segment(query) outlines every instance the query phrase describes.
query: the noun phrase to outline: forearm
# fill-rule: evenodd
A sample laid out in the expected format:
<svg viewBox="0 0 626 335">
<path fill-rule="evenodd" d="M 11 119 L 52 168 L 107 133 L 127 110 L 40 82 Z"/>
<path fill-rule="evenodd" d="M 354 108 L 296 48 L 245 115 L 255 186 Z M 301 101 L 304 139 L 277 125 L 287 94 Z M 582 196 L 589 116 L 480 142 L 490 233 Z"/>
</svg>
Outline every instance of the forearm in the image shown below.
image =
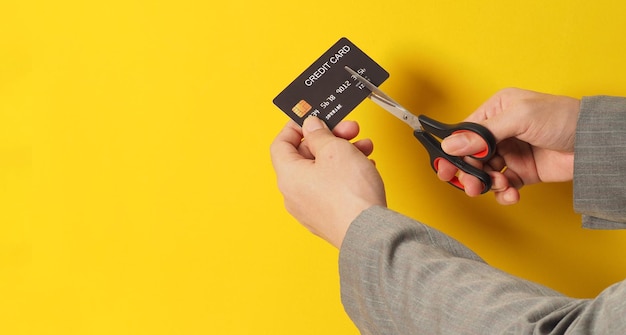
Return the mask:
<svg viewBox="0 0 626 335">
<path fill-rule="evenodd" d="M 583 98 L 576 133 L 574 172 L 574 207 L 576 211 L 583 214 L 583 223 L 585 227 L 607 229 L 626 228 L 626 186 L 625 182 L 626 178 L 626 98 L 601 96 Z"/>
<path fill-rule="evenodd" d="M 367 210 L 352 223 L 341 250 L 340 261 L 342 300 L 347 312 L 363 334 L 408 334 L 417 333 L 440 334 L 491 334 L 516 333 L 558 334 L 569 328 L 581 327 L 586 330 L 594 329 L 595 312 L 607 304 L 600 304 L 596 310 L 589 308 L 590 301 L 567 298 L 554 291 L 541 286 L 509 275 L 487 265 L 475 254 L 454 240 L 437 231 L 394 212 L 378 207 Z"/>
</svg>

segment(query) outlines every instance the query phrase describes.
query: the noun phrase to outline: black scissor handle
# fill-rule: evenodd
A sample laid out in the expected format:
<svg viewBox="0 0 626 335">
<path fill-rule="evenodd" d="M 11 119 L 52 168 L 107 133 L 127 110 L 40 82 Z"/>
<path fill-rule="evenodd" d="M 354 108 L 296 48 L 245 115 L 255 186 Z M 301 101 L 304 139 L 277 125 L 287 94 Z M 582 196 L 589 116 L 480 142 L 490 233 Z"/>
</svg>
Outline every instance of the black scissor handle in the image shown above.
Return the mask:
<svg viewBox="0 0 626 335">
<path fill-rule="evenodd" d="M 445 124 L 430 118 L 424 115 L 419 115 L 418 118 L 425 132 L 431 133 L 441 139 L 443 139 L 457 132 L 469 131 L 477 134 L 485 141 L 487 146 L 483 151 L 482 151 L 469 156 L 473 158 L 482 161 L 487 161 L 494 156 L 496 149 L 496 141 L 494 135 L 485 127 L 479 124 L 471 122 L 463 122 L 456 124 Z"/>
<path fill-rule="evenodd" d="M 437 172 L 439 160 L 444 159 L 452 163 L 460 170 L 477 178 L 482 182 L 483 186 L 482 194 L 488 192 L 491 188 L 492 184 L 490 176 L 486 172 L 471 165 L 464 161 L 461 157 L 448 155 L 442 150 L 440 142 L 430 134 L 419 130 L 415 130 L 414 135 L 422 144 L 427 150 L 429 154 L 431 167 Z M 459 189 L 464 190 L 464 187 L 456 176 L 447 183 L 449 183 Z"/>
</svg>

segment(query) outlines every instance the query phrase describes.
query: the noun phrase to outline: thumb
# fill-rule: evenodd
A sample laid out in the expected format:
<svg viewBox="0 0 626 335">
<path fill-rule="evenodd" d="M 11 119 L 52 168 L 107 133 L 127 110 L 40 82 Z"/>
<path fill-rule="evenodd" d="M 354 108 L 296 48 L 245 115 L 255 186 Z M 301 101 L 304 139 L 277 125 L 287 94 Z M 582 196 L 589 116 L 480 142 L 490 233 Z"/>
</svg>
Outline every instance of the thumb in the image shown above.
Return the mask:
<svg viewBox="0 0 626 335">
<path fill-rule="evenodd" d="M 322 120 L 315 116 L 309 116 L 304 120 L 303 125 L 303 132 L 305 136 L 317 130 L 326 128 L 330 133 L 330 131 L 326 125 Z"/>
<path fill-rule="evenodd" d="M 492 133 L 498 143 L 508 138 L 519 136 L 521 130 L 525 129 L 527 121 L 521 113 L 501 113 L 490 118 L 477 123 L 483 126 Z M 461 156 L 466 156 L 475 154 L 484 150 L 488 146 L 483 138 L 474 132 L 468 131 L 459 131 L 447 137 L 443 140 L 441 145 L 443 150 L 450 155 Z"/>
<path fill-rule="evenodd" d="M 448 154 L 456 156 L 467 156 L 475 154 L 485 150 L 487 144 L 482 137 L 475 133 L 470 131 L 459 131 L 445 138 L 441 144 L 442 149 Z"/>
<path fill-rule="evenodd" d="M 312 155 L 315 157 L 318 150 L 323 147 L 324 144 L 337 138 L 335 136 L 324 122 L 318 118 L 314 116 L 310 116 L 305 119 L 302 127 L 303 131 L 304 140 L 305 144 Z"/>
</svg>

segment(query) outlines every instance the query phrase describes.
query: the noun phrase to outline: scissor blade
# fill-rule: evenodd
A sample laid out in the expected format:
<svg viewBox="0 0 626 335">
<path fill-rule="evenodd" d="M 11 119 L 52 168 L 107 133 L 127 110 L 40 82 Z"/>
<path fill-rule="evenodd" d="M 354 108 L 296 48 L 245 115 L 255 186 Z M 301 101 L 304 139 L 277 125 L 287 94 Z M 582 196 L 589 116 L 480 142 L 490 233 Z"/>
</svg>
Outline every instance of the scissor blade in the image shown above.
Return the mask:
<svg viewBox="0 0 626 335">
<path fill-rule="evenodd" d="M 374 102 L 393 115 L 407 124 L 415 130 L 422 131 L 422 126 L 418 118 L 414 115 L 401 106 L 390 104 L 384 99 L 375 93 L 371 93 L 369 97 Z"/>
<path fill-rule="evenodd" d="M 416 130 L 422 130 L 422 127 L 418 117 L 413 114 L 386 94 L 376 86 L 353 70 L 347 66 L 344 66 L 346 70 L 372 92 L 369 97 L 373 101 L 386 110 Z"/>
</svg>

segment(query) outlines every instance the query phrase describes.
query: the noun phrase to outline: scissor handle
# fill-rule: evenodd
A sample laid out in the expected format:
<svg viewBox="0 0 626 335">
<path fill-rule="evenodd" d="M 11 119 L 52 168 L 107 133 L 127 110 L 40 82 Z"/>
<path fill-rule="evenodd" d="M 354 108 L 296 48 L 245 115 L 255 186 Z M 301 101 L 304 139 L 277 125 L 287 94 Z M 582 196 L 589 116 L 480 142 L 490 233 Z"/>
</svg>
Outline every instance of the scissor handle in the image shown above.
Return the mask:
<svg viewBox="0 0 626 335">
<path fill-rule="evenodd" d="M 482 194 L 488 192 L 492 185 L 491 178 L 486 172 L 471 165 L 464 161 L 461 157 L 449 155 L 442 150 L 440 142 L 430 134 L 419 130 L 415 130 L 414 135 L 423 145 L 429 153 L 431 166 L 437 173 L 438 169 L 438 164 L 441 159 L 445 159 L 455 165 L 460 170 L 477 178 L 482 182 L 483 186 Z M 464 190 L 464 186 L 460 182 L 457 175 L 447 182 L 459 189 Z"/>
<path fill-rule="evenodd" d="M 496 141 L 494 135 L 485 127 L 479 124 L 471 122 L 463 122 L 456 124 L 445 124 L 430 118 L 424 115 L 421 115 L 417 117 L 425 131 L 434 135 L 441 139 L 443 139 L 455 133 L 468 131 L 479 135 L 486 143 L 486 148 L 479 152 L 469 156 L 473 158 L 482 161 L 487 161 L 494 156 L 496 149 Z"/>
</svg>

